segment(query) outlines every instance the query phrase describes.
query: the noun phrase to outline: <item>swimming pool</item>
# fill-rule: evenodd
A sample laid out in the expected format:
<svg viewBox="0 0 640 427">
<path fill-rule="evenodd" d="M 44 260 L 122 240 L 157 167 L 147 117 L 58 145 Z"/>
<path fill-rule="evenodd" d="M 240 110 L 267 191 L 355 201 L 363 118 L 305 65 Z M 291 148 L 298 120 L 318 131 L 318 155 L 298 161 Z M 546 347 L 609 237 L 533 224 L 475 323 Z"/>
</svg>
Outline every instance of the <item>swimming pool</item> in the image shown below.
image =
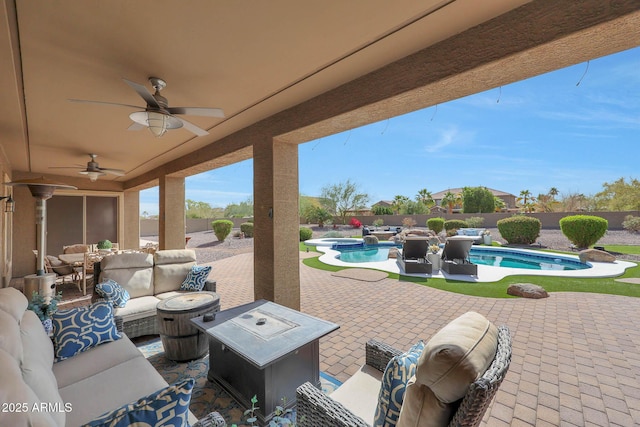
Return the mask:
<svg viewBox="0 0 640 427">
<path fill-rule="evenodd" d="M 529 252 L 522 252 L 513 249 L 499 248 L 472 247 L 470 251 L 470 261 L 475 264 L 502 267 L 538 270 L 552 270 L 556 271 L 571 270 L 579 270 L 591 268 L 590 264 L 583 263 L 577 260 L 557 255 L 534 254 Z M 387 244 L 377 245 L 368 245 L 361 243 L 350 243 L 346 244 L 337 242 L 332 245 L 332 249 L 339 251 L 339 259 L 344 262 L 349 263 L 380 262 L 388 259 L 389 248 L 393 246 L 400 248 L 402 245 L 391 245 Z"/>
</svg>

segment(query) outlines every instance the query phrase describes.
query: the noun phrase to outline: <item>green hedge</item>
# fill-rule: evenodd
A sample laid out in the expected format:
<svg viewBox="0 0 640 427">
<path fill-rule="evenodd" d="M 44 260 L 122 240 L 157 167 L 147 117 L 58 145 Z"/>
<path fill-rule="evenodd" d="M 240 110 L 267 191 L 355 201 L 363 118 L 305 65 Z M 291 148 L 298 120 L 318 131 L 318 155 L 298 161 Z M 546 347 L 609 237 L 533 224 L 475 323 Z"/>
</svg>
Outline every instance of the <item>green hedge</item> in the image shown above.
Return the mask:
<svg viewBox="0 0 640 427">
<path fill-rule="evenodd" d="M 240 225 L 240 230 L 245 236 L 246 237 L 252 238 L 254 235 L 254 224 L 251 222 L 245 222 Z"/>
<path fill-rule="evenodd" d="M 429 229 L 433 231 L 437 234 L 441 232 L 444 228 L 445 221 L 444 218 L 437 217 L 435 218 L 431 218 L 427 220 L 426 224 Z"/>
<path fill-rule="evenodd" d="M 312 238 L 313 233 L 311 229 L 306 227 L 301 227 L 299 231 L 300 239 L 300 241 L 303 241 L 308 240 Z"/>
<path fill-rule="evenodd" d="M 212 226 L 214 233 L 219 241 L 223 242 L 230 233 L 233 227 L 233 222 L 229 220 L 216 220 L 212 222 Z"/>
<path fill-rule="evenodd" d="M 501 237 L 505 239 L 509 244 L 533 244 L 539 236 L 541 228 L 541 221 L 536 218 L 519 215 L 497 221 L 497 227 L 500 233 Z"/>
<path fill-rule="evenodd" d="M 467 222 L 463 220 L 451 219 L 453 220 L 448 220 L 444 222 L 444 228 L 446 231 L 455 230 L 462 228 L 468 228 L 469 226 Z"/>
<path fill-rule="evenodd" d="M 559 222 L 561 230 L 566 237 L 575 245 L 579 248 L 587 248 L 595 244 L 598 240 L 604 236 L 608 228 L 608 221 L 601 217 L 586 215 L 575 215 L 562 218 Z"/>
</svg>

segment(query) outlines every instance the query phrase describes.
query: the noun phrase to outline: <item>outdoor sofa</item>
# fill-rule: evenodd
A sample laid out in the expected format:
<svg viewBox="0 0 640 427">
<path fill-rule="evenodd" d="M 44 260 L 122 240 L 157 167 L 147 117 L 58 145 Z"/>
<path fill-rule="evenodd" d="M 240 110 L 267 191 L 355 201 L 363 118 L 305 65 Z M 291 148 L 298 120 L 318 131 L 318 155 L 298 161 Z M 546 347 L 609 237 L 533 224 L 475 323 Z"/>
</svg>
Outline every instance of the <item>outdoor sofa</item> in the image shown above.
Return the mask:
<svg viewBox="0 0 640 427">
<path fill-rule="evenodd" d="M 188 409 L 188 401 L 181 392 L 174 394 L 177 386 L 170 387 L 125 334 L 114 334 L 113 314 L 108 309 L 110 302 L 102 302 L 87 308 L 88 315 L 84 320 L 101 318 L 104 322 L 88 323 L 81 328 L 74 322 L 54 330 L 53 337 L 48 336 L 41 321 L 33 311 L 27 309 L 28 301 L 21 291 L 11 288 L 0 288 L 0 401 L 4 406 L 0 413 L 0 426 L 69 427 L 84 425 L 106 413 L 123 414 L 127 417 L 142 416 L 175 416 L 183 422 L 185 417 L 195 426 L 225 426 L 220 414 L 212 413 L 199 422 Z M 52 341 L 64 343 L 64 337 L 71 336 L 74 329 L 82 332 L 76 333 L 73 339 L 83 341 L 83 335 L 95 330 L 91 338 L 100 336 L 103 341 L 107 341 L 106 336 L 115 340 L 101 343 L 96 342 L 66 359 L 54 362 L 60 351 L 60 346 L 55 347 Z M 69 312 L 80 314 L 81 310 L 72 309 L 56 313 L 63 319 Z"/>
<path fill-rule="evenodd" d="M 109 256 L 94 264 L 95 284 L 111 278 L 129 292 L 130 299 L 124 307 L 117 307 L 114 312 L 117 325 L 131 338 L 144 335 L 154 335 L 159 333 L 156 317 L 156 306 L 162 300 L 186 292 L 180 290 L 182 283 L 192 267 L 196 265 L 196 256 L 195 251 L 188 249 L 160 250 L 153 254 L 136 252 L 132 253 L 125 253 Z M 217 282 L 207 279 L 203 290 L 215 292 Z M 94 285 L 92 302 L 102 298 L 97 292 Z"/>
</svg>

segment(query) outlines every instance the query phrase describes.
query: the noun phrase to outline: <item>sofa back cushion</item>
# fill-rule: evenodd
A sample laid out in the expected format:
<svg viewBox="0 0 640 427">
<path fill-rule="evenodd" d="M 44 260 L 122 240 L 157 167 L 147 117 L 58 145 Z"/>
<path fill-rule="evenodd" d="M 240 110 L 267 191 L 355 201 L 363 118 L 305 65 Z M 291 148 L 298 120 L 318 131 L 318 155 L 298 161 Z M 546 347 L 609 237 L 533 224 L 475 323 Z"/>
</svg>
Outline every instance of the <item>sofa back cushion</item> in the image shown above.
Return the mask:
<svg viewBox="0 0 640 427">
<path fill-rule="evenodd" d="M 185 249 L 183 250 L 165 250 L 157 251 L 154 255 L 154 289 L 156 294 L 178 290 L 190 271 L 192 266 L 196 264 L 196 254 L 194 250 Z"/>
<path fill-rule="evenodd" d="M 6 288 L 0 288 L 0 309 L 11 315 L 16 321 L 20 321 L 24 313 L 28 306 L 28 300 L 23 293 L 12 287 L 8 287 Z"/>
<path fill-rule="evenodd" d="M 124 253 L 102 258 L 101 265 L 101 271 L 100 280 L 111 279 L 127 290 L 131 298 L 154 295 L 153 272 L 153 256 L 145 253 Z"/>
</svg>

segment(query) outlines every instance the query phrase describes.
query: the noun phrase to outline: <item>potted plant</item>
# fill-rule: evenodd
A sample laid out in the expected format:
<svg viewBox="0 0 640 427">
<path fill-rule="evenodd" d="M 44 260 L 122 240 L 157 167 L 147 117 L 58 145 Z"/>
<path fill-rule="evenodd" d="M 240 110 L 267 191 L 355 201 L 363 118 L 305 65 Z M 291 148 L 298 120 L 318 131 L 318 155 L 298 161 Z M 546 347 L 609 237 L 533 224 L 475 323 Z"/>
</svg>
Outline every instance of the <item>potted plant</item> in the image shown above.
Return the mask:
<svg viewBox="0 0 640 427">
<path fill-rule="evenodd" d="M 432 265 L 432 271 L 436 272 L 440 269 L 441 263 L 441 258 L 439 253 L 440 249 L 439 245 L 433 244 L 429 246 L 427 254 L 427 259 Z"/>
<path fill-rule="evenodd" d="M 113 246 L 111 241 L 106 239 L 102 240 L 97 243 L 97 248 L 100 253 L 106 253 L 111 252 Z"/>
<path fill-rule="evenodd" d="M 34 291 L 30 302 L 27 308 L 35 313 L 42 323 L 45 330 L 49 335 L 52 332 L 53 328 L 51 317 L 58 310 L 58 303 L 62 298 L 62 292 L 59 292 L 50 298 L 49 302 L 47 302 L 47 298 L 41 295 L 36 291 Z"/>
<path fill-rule="evenodd" d="M 492 238 L 489 230 L 485 230 L 482 234 L 483 242 L 484 245 L 487 245 L 491 246 L 492 244 Z"/>
</svg>

